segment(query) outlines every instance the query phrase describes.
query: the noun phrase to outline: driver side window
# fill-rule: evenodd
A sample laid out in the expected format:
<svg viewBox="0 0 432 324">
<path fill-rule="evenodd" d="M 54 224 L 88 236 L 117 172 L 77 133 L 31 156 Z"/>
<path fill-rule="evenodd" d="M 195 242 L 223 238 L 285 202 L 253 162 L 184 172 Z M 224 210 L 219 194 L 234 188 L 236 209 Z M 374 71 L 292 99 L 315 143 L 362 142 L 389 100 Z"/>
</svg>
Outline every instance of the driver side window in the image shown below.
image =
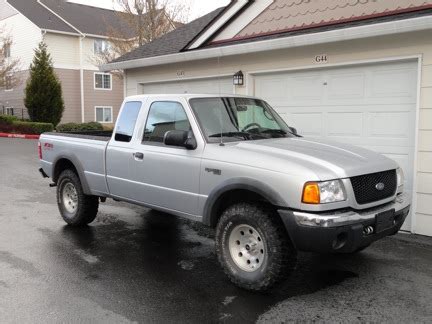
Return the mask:
<svg viewBox="0 0 432 324">
<path fill-rule="evenodd" d="M 164 137 L 168 131 L 177 130 L 182 130 L 187 131 L 191 130 L 191 127 L 184 109 L 180 103 L 176 102 L 166 102 L 154 102 L 150 107 L 144 133 L 143 142 L 163 143 Z"/>
</svg>

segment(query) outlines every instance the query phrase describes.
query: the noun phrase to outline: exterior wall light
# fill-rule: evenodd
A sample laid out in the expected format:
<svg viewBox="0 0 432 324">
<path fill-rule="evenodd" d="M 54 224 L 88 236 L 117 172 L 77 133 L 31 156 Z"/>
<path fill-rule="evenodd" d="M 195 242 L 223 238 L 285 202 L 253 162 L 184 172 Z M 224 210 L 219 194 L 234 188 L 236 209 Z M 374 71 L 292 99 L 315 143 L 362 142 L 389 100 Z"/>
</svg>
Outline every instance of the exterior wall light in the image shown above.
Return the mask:
<svg viewBox="0 0 432 324">
<path fill-rule="evenodd" d="M 244 85 L 244 75 L 242 71 L 238 71 L 238 72 L 234 74 L 233 79 L 233 84 L 237 86 L 241 86 Z"/>
</svg>

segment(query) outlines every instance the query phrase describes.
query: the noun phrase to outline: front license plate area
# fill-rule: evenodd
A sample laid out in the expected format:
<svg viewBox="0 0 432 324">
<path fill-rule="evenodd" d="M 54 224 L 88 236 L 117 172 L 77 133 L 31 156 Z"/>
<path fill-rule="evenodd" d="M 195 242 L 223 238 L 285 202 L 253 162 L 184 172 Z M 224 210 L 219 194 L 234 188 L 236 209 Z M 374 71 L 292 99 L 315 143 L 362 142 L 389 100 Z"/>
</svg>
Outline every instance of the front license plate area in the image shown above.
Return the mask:
<svg viewBox="0 0 432 324">
<path fill-rule="evenodd" d="M 379 233 L 384 231 L 390 228 L 394 225 L 395 213 L 395 209 L 393 209 L 380 213 L 376 215 L 376 226 L 375 224 L 376 233 Z"/>
</svg>

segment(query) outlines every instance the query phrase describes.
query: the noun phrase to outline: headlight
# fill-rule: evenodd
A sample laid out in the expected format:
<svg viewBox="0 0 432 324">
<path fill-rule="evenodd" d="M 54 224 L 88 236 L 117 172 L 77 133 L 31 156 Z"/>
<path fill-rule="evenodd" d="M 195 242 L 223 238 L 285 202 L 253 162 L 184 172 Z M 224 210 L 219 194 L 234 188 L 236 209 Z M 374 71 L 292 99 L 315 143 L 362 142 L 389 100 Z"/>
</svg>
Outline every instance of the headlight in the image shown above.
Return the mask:
<svg viewBox="0 0 432 324">
<path fill-rule="evenodd" d="M 342 181 L 338 180 L 332 180 L 334 181 L 318 182 L 309 182 L 305 184 L 303 191 L 302 202 L 308 204 L 323 204 L 342 201 L 346 200 L 344 188 Z"/>
<path fill-rule="evenodd" d="M 403 168 L 399 168 L 396 170 L 397 176 L 397 182 L 398 192 L 402 192 L 403 190 L 404 183 L 405 179 L 403 170 L 401 169 Z"/>
</svg>

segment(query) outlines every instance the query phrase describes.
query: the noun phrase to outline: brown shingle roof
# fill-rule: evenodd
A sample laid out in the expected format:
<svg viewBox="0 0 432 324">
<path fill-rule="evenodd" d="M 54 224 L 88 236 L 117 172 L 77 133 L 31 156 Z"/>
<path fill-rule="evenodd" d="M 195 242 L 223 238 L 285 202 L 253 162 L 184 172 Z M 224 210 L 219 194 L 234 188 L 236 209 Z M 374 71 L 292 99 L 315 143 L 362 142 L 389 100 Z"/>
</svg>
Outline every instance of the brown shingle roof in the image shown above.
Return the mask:
<svg viewBox="0 0 432 324">
<path fill-rule="evenodd" d="M 89 34 L 106 36 L 110 36 L 110 30 L 122 30 L 121 34 L 131 37 L 135 36 L 125 22 L 121 19 L 116 11 L 80 4 L 69 2 L 65 0 L 39 0 L 84 34 Z"/>
<path fill-rule="evenodd" d="M 432 1 L 418 0 L 276 0 L 241 31 L 237 34 L 235 38 L 243 38 L 302 29 L 360 20 L 423 9 L 432 8 Z"/>
<path fill-rule="evenodd" d="M 77 29 L 82 33 L 96 35 L 109 36 L 108 26 L 115 29 L 121 29 L 126 32 L 128 27 L 124 25 L 118 15 L 115 11 L 84 5 L 69 2 L 65 0 L 40 0 L 41 4 L 36 0 L 7 0 L 10 4 L 40 28 L 64 32 L 77 33 Z M 43 6 L 44 5 L 57 14 L 54 14 Z M 58 17 L 59 15 L 63 20 Z M 71 24 L 75 29 L 70 26 Z"/>
<path fill-rule="evenodd" d="M 225 8 L 223 7 L 212 12 L 189 23 L 178 28 L 171 32 L 166 34 L 161 37 L 130 52 L 114 60 L 112 63 L 117 62 L 158 56 L 178 53 L 185 49 L 187 45 L 191 42 L 210 24 L 222 13 Z"/>
<path fill-rule="evenodd" d="M 46 29 L 59 31 L 72 33 L 76 33 L 78 32 L 69 26 L 54 14 L 49 11 L 34 0 L 7 0 L 8 3 L 25 16 L 37 26 L 42 29 Z"/>
</svg>

